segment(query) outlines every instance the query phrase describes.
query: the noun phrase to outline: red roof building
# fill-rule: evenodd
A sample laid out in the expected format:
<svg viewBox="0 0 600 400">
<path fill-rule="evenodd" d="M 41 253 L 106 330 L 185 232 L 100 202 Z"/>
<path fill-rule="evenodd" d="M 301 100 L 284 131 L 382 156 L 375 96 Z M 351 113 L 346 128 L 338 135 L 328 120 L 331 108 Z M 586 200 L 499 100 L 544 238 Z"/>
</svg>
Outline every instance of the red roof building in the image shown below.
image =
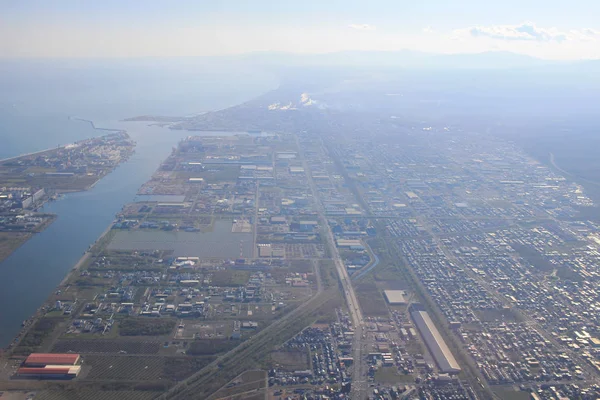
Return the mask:
<svg viewBox="0 0 600 400">
<path fill-rule="evenodd" d="M 28 367 L 34 367 L 38 366 L 43 367 L 47 365 L 74 365 L 78 363 L 80 359 L 80 354 L 62 353 L 31 353 L 27 358 L 24 365 Z"/>
</svg>

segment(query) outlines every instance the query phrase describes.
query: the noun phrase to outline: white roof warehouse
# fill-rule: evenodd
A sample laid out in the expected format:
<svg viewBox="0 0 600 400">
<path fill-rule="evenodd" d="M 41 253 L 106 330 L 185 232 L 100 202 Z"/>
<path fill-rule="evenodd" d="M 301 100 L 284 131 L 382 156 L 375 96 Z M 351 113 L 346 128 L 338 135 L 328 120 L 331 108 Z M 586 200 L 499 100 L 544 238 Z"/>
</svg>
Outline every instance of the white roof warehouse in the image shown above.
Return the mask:
<svg viewBox="0 0 600 400">
<path fill-rule="evenodd" d="M 426 345 L 434 359 L 439 369 L 443 373 L 456 374 L 460 373 L 461 369 L 445 342 L 438 331 L 435 325 L 426 311 L 412 311 L 411 315 Z"/>
</svg>

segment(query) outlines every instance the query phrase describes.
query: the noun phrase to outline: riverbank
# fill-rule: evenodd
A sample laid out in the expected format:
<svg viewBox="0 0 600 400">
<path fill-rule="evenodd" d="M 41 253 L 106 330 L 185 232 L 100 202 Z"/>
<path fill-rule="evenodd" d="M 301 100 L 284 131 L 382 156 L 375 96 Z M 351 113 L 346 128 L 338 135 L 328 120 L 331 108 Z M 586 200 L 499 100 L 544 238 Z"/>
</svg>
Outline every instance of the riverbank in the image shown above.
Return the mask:
<svg viewBox="0 0 600 400">
<path fill-rule="evenodd" d="M 1 159 L 0 158 L 0 163 L 11 161 L 24 157 L 34 156 L 38 156 L 51 151 L 66 147 L 68 144 L 64 145 L 45 149 L 28 153 L 25 153 Z M 105 128 L 100 128 L 96 127 L 93 121 L 77 117 L 69 116 L 68 119 L 71 120 L 85 122 L 89 124 L 93 130 L 99 131 L 116 133 L 121 132 L 125 132 L 124 130 Z"/>
<path fill-rule="evenodd" d="M 56 219 L 56 215 L 52 214 L 39 214 L 45 218 L 43 222 L 30 231 L 12 231 L 4 232 L 0 231 L 0 264 L 11 255 L 15 251 L 29 240 L 35 235 L 44 231 Z"/>
<path fill-rule="evenodd" d="M 12 161 L 16 160 L 20 158 L 34 156 L 38 156 L 61 148 L 61 146 L 54 148 L 50 148 L 34 152 L 23 154 L 22 154 L 12 157 L 1 159 L 0 160 L 0 164 L 3 163 Z M 66 146 L 62 146 L 63 149 Z"/>
<path fill-rule="evenodd" d="M 113 224 L 111 223 L 93 244 L 85 251 L 83 255 L 68 274 L 64 278 L 59 285 L 64 285 L 72 276 L 75 273 L 87 262 L 95 247 L 99 243 L 100 243 L 111 230 Z"/>
<path fill-rule="evenodd" d="M 7 351 L 19 345 L 19 343 L 25 336 L 29 330 L 39 319 L 44 317 L 46 312 L 46 307 L 50 299 L 48 298 L 36 311 L 30 318 L 24 320 L 22 328 L 10 343 L 4 350 Z M 95 243 L 92 244 L 87 251 L 85 251 L 83 255 L 61 282 L 59 286 L 65 285 L 81 268 L 87 261 L 91 255 L 94 248 L 98 243 L 102 241 L 107 234 L 112 230 L 112 222 L 100 236 Z"/>
<path fill-rule="evenodd" d="M 10 256 L 13 252 L 30 239 L 35 233 L 29 232 L 0 232 L 0 263 Z"/>
<path fill-rule="evenodd" d="M 2 350 L 9 351 L 9 350 L 18 346 L 20 341 L 23 339 L 31 327 L 35 325 L 39 319 L 44 317 L 46 313 L 49 300 L 49 297 L 40 306 L 31 317 L 24 320 L 22 324 L 22 327 L 7 347 Z M 65 285 L 80 269 L 88 260 L 97 244 L 101 242 L 110 232 L 112 228 L 112 222 L 106 228 L 94 243 L 89 246 L 82 256 L 69 272 L 64 277 L 59 286 Z M 55 220 L 57 216 L 54 214 L 47 215 L 53 219 L 41 229 L 38 231 L 41 232 Z M 22 241 L 17 248 L 26 242 L 30 237 Z M 101 177 L 92 187 L 102 179 Z M 0 262 L 3 260 L 1 257 Z M 2 254 L 0 253 L 0 258 Z"/>
<path fill-rule="evenodd" d="M 0 265 L 0 300 L 6 304 L 20 303 L 20 307 L 9 307 L 0 314 L 0 348 L 9 345 L 22 329 L 21 324 L 24 320 L 31 319 L 65 278 L 72 275 L 74 267 L 82 268 L 86 260 L 85 255 L 102 236 L 102 242 L 111 236 L 110 226 L 124 205 L 134 200 L 140 186 L 149 179 L 159 166 L 161 161 L 169 155 L 173 146 L 189 133 L 175 134 L 166 128 L 150 127 L 143 123 L 130 122 L 126 123 L 107 121 L 108 126 L 117 128 L 110 131 L 126 131 L 136 143 L 135 152 L 125 161 L 85 191 L 67 193 L 57 201 L 52 201 L 45 204 L 41 212 L 58 215 L 56 219 L 43 233 L 34 235 Z"/>
<path fill-rule="evenodd" d="M 5 218 L 0 225 L 0 232 L 4 233 L 0 238 L 0 263 L 8 257 L 36 234 L 47 228 L 57 217 L 52 215 L 30 214 L 40 209 L 57 194 L 73 193 L 90 190 L 106 176 L 114 172 L 117 167 L 128 160 L 134 153 L 135 143 L 124 130 L 97 128 L 90 122 L 96 131 L 111 132 L 105 135 L 87 139 L 55 148 L 21 155 L 0 161 L 0 186 L 5 188 L 0 194 L 6 199 L 0 208 L 0 212 Z M 32 223 L 39 223 L 31 229 Z"/>
</svg>

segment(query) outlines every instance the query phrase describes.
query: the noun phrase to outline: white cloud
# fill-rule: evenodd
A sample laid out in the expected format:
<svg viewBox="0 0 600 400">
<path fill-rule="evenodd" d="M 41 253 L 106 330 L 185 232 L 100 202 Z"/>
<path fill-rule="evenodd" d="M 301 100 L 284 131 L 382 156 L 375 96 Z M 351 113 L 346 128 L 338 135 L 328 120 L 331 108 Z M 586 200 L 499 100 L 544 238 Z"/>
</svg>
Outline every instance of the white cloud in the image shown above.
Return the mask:
<svg viewBox="0 0 600 400">
<path fill-rule="evenodd" d="M 584 28 L 586 29 L 577 30 L 573 30 L 569 32 L 571 37 L 575 40 L 586 41 L 595 41 L 596 39 L 600 39 L 600 31 L 588 28 Z"/>
<path fill-rule="evenodd" d="M 317 103 L 317 102 L 310 98 L 310 95 L 307 93 L 302 93 L 300 99 L 301 104 L 304 106 L 310 106 Z"/>
<path fill-rule="evenodd" d="M 375 26 L 368 24 L 351 24 L 347 27 L 357 30 L 364 30 L 362 31 L 371 30 L 375 30 Z"/>
<path fill-rule="evenodd" d="M 586 28 L 578 30 L 562 31 L 554 27 L 548 28 L 542 28 L 531 22 L 524 22 L 517 25 L 503 25 L 477 26 L 453 31 L 458 38 L 467 36 L 474 37 L 485 37 L 499 40 L 516 41 L 558 42 L 573 41 L 586 41 L 595 40 L 600 37 L 600 32 L 593 29 Z"/>
<path fill-rule="evenodd" d="M 594 36 L 600 36 L 600 31 L 598 30 L 591 29 L 589 28 L 584 28 L 586 29 L 582 29 L 581 32 L 587 35 Z"/>
<path fill-rule="evenodd" d="M 430 34 L 437 32 L 430 26 L 425 26 L 427 27 L 423 28 L 423 33 Z"/>
</svg>

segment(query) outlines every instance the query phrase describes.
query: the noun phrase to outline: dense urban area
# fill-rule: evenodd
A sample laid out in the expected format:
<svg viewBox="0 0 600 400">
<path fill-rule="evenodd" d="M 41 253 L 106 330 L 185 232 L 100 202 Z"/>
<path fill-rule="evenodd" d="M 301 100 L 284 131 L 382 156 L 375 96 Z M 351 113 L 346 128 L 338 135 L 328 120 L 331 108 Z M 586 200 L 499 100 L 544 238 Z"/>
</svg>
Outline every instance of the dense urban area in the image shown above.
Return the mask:
<svg viewBox="0 0 600 400">
<path fill-rule="evenodd" d="M 139 117 L 192 131 L 139 190 L 135 202 L 124 205 L 114 221 L 1 356 L 0 390 L 22 392 L 37 400 L 60 399 L 470 399 L 597 399 L 600 395 L 600 224 L 587 216 L 596 205 L 581 186 L 555 168 L 535 160 L 514 143 L 492 135 L 451 126 L 405 125 L 395 121 L 343 122 L 314 108 L 317 103 L 304 93 L 296 103 L 267 101 L 191 118 Z M 0 229 L 12 235 L 29 235 L 53 217 L 33 211 L 50 195 L 89 186 L 125 158 L 133 146 L 123 132 L 0 163 Z M 239 130 L 215 135 L 193 132 L 213 129 Z M 254 112 L 253 123 L 244 122 Z"/>
</svg>

